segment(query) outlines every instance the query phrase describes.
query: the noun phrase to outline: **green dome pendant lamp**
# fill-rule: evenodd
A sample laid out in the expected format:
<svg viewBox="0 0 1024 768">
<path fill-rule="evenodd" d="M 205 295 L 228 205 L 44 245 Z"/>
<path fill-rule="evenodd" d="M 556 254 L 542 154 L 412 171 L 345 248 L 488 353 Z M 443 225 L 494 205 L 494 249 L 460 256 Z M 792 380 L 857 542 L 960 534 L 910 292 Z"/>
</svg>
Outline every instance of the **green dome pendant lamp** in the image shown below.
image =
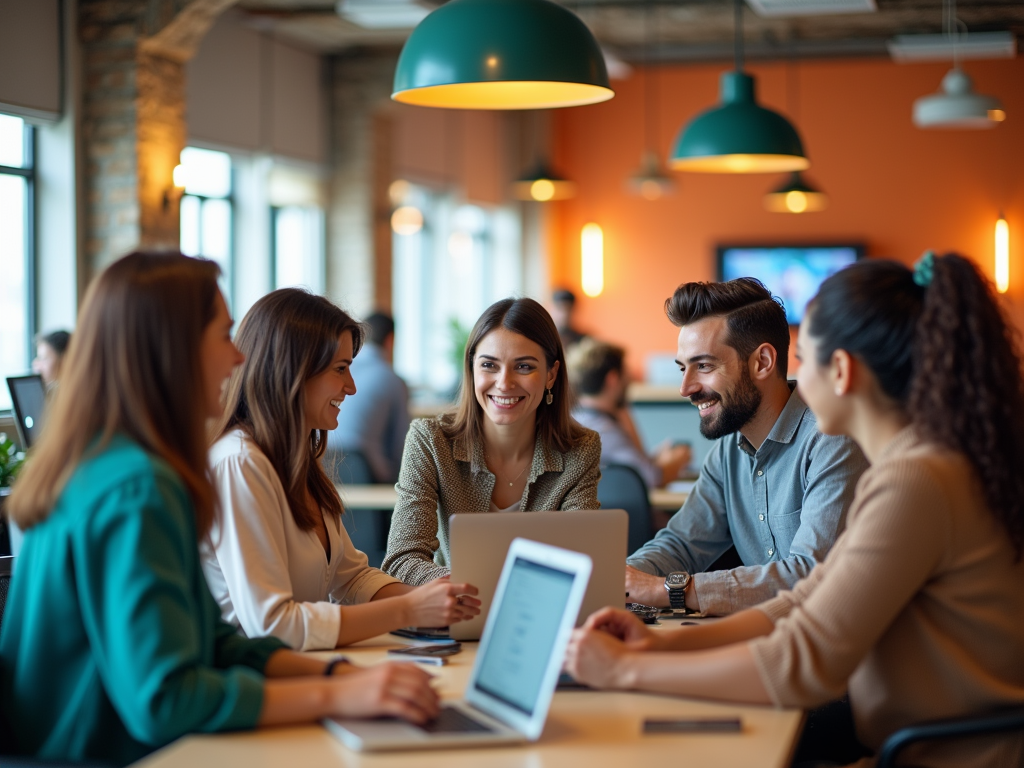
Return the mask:
<svg viewBox="0 0 1024 768">
<path fill-rule="evenodd" d="M 402 103 L 446 108 L 504 110 L 576 106 L 601 102 L 613 98 L 602 50 L 585 24 L 573 12 L 548 0 L 452 0 L 429 14 L 414 30 L 402 49 L 396 70 L 392 99 Z"/>
<path fill-rule="evenodd" d="M 735 0 L 735 70 L 723 73 L 720 80 L 720 105 L 698 115 L 685 126 L 677 138 L 669 159 L 669 168 L 679 171 L 714 173 L 773 173 L 806 170 L 810 164 L 805 154 L 801 140 L 794 126 L 780 114 L 756 104 L 754 78 L 743 71 L 742 30 L 743 0 Z"/>
</svg>

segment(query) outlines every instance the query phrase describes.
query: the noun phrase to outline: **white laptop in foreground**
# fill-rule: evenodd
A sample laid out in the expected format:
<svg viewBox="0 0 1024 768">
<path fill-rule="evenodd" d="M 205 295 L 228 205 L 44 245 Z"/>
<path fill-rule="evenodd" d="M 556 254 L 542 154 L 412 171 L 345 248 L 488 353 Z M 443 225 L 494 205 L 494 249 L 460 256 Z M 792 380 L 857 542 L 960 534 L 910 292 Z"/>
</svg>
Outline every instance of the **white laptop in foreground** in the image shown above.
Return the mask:
<svg viewBox="0 0 1024 768">
<path fill-rule="evenodd" d="M 507 550 L 513 539 L 520 537 L 587 554 L 593 562 L 593 570 L 577 623 L 582 623 L 591 613 L 605 606 L 623 607 L 625 603 L 625 563 L 628 543 L 628 514 L 622 509 L 491 514 L 456 514 L 451 519 L 449 528 L 451 579 L 453 583 L 468 583 L 478 587 L 482 613 L 472 619 L 454 624 L 449 629 L 452 638 L 458 640 L 475 640 L 481 637 Z"/>
<path fill-rule="evenodd" d="M 332 718 L 324 721 L 326 728 L 350 748 L 359 751 L 407 750 L 498 745 L 534 741 L 540 737 L 564 658 L 565 651 L 581 605 L 592 568 L 591 559 L 586 555 L 519 538 L 510 545 L 463 701 L 445 702 L 438 719 L 423 728 L 394 718 L 356 720 Z"/>
</svg>

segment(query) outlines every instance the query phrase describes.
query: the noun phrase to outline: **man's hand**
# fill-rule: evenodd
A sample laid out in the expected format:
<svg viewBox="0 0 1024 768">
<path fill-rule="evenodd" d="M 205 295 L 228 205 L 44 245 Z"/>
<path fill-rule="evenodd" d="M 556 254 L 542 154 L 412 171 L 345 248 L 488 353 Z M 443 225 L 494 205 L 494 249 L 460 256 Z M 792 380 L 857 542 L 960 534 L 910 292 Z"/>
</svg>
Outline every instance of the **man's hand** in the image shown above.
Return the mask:
<svg viewBox="0 0 1024 768">
<path fill-rule="evenodd" d="M 628 594 L 628 601 L 658 607 L 669 607 L 669 599 L 665 586 L 665 578 L 645 573 L 627 565 L 625 569 L 625 589 Z"/>
</svg>

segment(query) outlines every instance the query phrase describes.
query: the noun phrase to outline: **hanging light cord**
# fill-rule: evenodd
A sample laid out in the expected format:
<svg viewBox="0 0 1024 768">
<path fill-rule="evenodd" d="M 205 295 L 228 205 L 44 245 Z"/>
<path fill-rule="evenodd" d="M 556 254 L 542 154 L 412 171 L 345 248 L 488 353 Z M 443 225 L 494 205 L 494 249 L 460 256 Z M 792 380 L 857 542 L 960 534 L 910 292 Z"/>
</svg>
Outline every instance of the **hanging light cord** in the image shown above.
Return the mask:
<svg viewBox="0 0 1024 768">
<path fill-rule="evenodd" d="M 735 26 L 735 63 L 737 72 L 742 72 L 744 63 L 743 58 L 744 54 L 743 45 L 743 0 L 735 0 L 734 6 Z"/>
<path fill-rule="evenodd" d="M 645 149 L 656 152 L 657 144 L 657 86 L 658 82 L 656 73 L 652 72 L 650 49 L 650 19 L 651 5 L 645 5 L 644 10 L 643 28 L 644 46 L 644 60 L 645 70 L 644 74 L 645 126 Z"/>
</svg>

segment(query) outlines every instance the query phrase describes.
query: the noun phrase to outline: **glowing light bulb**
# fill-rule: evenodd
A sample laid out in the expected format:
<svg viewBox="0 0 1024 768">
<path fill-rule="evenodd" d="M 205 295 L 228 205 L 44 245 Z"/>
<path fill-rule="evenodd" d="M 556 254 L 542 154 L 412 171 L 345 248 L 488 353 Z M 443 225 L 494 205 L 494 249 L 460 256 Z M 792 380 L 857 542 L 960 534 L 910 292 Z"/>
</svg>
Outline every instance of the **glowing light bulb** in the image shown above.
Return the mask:
<svg viewBox="0 0 1024 768">
<path fill-rule="evenodd" d="M 588 223 L 581 230 L 581 283 L 584 294 L 591 297 L 596 297 L 602 293 L 604 284 L 603 265 L 603 232 L 600 226 L 595 223 Z"/>
<path fill-rule="evenodd" d="M 807 210 L 808 204 L 807 195 L 801 191 L 794 190 L 787 193 L 785 197 L 785 203 L 788 210 L 794 213 L 801 213 Z"/>
<path fill-rule="evenodd" d="M 172 174 L 172 181 L 174 188 L 183 189 L 187 186 L 186 179 L 187 175 L 185 166 L 180 163 L 174 167 Z"/>
<path fill-rule="evenodd" d="M 995 279 L 998 292 L 1005 293 L 1009 286 L 1009 231 L 1007 221 L 1002 217 L 997 220 L 995 227 Z"/>
<path fill-rule="evenodd" d="M 538 179 L 530 185 L 530 193 L 532 198 L 537 201 L 544 202 L 549 201 L 555 196 L 555 185 L 551 180 L 545 179 Z"/>
<path fill-rule="evenodd" d="M 391 220 L 391 225 L 394 232 L 399 235 L 406 236 L 414 235 L 422 229 L 423 225 L 423 216 L 419 209 L 412 206 L 403 206 L 396 209 L 392 215 Z"/>
</svg>

